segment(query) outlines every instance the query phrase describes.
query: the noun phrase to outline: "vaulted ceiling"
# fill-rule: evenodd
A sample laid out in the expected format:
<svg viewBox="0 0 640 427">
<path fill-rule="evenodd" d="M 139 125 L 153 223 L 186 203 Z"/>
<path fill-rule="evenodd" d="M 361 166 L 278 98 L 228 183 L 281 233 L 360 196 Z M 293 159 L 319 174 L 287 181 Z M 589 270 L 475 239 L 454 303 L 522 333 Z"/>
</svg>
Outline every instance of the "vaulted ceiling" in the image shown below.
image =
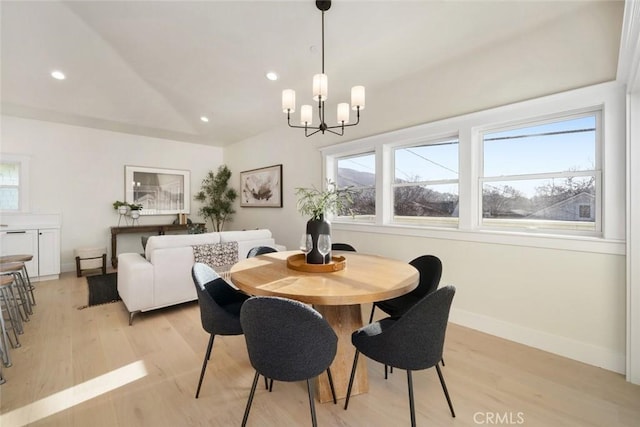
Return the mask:
<svg viewBox="0 0 640 427">
<path fill-rule="evenodd" d="M 311 77 L 321 69 L 321 15 L 313 1 L 94 1 L 1 1 L 1 111 L 5 114 L 219 146 L 233 143 L 286 124 L 280 103 L 282 89 L 293 88 L 297 93 L 298 105 L 311 102 Z M 503 61 L 547 61 L 561 73 L 563 64 L 580 63 L 578 85 L 614 79 L 623 8 L 621 1 L 377 1 L 335 0 L 325 17 L 325 66 L 329 79 L 328 115 L 334 115 L 335 102 L 348 102 L 351 85 L 366 85 L 368 97 L 381 106 L 388 102 L 394 83 L 431 71 L 448 62 L 486 53 L 493 46 L 516 40 L 529 47 Z M 534 42 L 545 35 L 544 27 L 558 22 L 567 29 L 566 37 Z M 68 77 L 61 82 L 48 76 L 55 69 L 61 69 Z M 275 83 L 264 78 L 267 71 L 276 71 L 280 77 Z M 209 123 L 201 122 L 200 116 L 208 116 Z M 432 78 L 423 84 L 438 85 Z M 614 51 L 602 56 L 601 51 Z"/>
</svg>

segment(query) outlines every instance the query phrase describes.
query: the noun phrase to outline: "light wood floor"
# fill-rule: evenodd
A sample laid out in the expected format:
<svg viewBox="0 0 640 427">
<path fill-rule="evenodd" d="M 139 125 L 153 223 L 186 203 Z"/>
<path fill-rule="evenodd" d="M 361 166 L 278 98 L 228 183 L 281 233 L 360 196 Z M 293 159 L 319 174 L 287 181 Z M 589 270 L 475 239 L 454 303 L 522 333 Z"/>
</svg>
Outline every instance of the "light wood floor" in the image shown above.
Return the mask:
<svg viewBox="0 0 640 427">
<path fill-rule="evenodd" d="M 66 272 L 60 280 L 37 283 L 35 312 L 21 337 L 22 347 L 12 350 L 13 367 L 3 369 L 7 382 L 0 387 L 0 426 L 5 427 L 20 425 L 47 426 L 240 426 L 253 375 L 242 336 L 217 338 L 199 400 L 193 397 L 208 337 L 201 327 L 197 302 L 141 315 L 128 327 L 128 314 L 121 302 L 77 310 L 87 302 L 86 280 Z M 522 425 L 532 426 L 640 426 L 640 387 L 625 382 L 623 376 L 451 324 L 447 336 L 444 373 L 457 415 L 455 419 L 451 417 L 434 369 L 414 373 L 418 426 Z M 343 404 L 316 404 L 318 423 L 322 426 L 397 426 L 410 424 L 405 372 L 396 370 L 385 382 L 382 365 L 369 361 L 370 393 L 352 398 L 348 411 L 343 411 Z M 305 383 L 275 383 L 273 393 L 258 388 L 249 420 L 249 426 L 300 426 L 311 425 Z M 362 308 L 368 316 L 370 305 Z"/>
</svg>

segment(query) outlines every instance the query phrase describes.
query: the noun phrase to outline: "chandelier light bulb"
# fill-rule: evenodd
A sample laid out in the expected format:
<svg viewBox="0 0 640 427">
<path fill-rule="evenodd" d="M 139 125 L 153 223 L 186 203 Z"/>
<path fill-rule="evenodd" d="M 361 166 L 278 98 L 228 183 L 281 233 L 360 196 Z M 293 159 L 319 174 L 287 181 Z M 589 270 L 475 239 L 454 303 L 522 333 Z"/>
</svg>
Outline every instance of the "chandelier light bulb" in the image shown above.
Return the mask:
<svg viewBox="0 0 640 427">
<path fill-rule="evenodd" d="M 328 94 L 328 78 L 326 74 L 317 74 L 313 76 L 313 100 L 318 102 L 321 96 L 322 101 L 326 101 Z"/>
<path fill-rule="evenodd" d="M 349 122 L 349 104 L 347 103 L 339 103 L 337 107 L 337 121 L 340 125 L 340 123 L 345 123 L 345 124 Z"/>
<path fill-rule="evenodd" d="M 301 108 L 301 124 L 304 125 L 311 125 L 312 123 L 312 109 L 311 105 L 302 105 Z"/>
<path fill-rule="evenodd" d="M 295 112 L 295 102 L 296 104 L 295 95 L 295 91 L 291 89 L 287 89 L 282 91 L 282 108 L 284 113 L 291 112 Z"/>
<path fill-rule="evenodd" d="M 365 90 L 364 86 L 354 86 L 351 90 L 351 106 L 354 111 L 358 106 L 361 111 L 365 108 Z"/>
</svg>

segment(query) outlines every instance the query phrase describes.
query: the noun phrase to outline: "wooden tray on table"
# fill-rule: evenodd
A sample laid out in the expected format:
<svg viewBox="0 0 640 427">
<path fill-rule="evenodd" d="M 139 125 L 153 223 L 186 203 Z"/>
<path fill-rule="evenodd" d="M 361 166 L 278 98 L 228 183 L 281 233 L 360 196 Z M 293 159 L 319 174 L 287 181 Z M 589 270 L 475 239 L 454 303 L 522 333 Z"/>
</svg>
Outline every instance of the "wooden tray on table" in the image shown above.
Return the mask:
<svg viewBox="0 0 640 427">
<path fill-rule="evenodd" d="M 332 256 L 331 262 L 327 264 L 307 264 L 305 254 L 296 254 L 288 257 L 287 260 L 287 267 L 294 270 L 298 271 L 314 273 L 318 273 L 333 272 L 343 270 L 346 266 L 346 260 L 344 256 Z"/>
</svg>

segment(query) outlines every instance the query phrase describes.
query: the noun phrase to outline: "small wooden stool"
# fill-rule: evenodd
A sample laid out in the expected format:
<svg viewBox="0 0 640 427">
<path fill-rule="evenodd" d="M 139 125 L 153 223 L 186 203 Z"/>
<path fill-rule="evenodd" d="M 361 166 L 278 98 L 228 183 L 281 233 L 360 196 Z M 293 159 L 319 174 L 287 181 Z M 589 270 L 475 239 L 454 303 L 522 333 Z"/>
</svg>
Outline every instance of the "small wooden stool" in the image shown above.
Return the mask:
<svg viewBox="0 0 640 427">
<path fill-rule="evenodd" d="M 102 270 L 102 274 L 106 274 L 106 247 L 100 248 L 81 248 L 74 250 L 75 254 L 77 277 L 81 277 L 83 270 L 100 269 Z"/>
</svg>

